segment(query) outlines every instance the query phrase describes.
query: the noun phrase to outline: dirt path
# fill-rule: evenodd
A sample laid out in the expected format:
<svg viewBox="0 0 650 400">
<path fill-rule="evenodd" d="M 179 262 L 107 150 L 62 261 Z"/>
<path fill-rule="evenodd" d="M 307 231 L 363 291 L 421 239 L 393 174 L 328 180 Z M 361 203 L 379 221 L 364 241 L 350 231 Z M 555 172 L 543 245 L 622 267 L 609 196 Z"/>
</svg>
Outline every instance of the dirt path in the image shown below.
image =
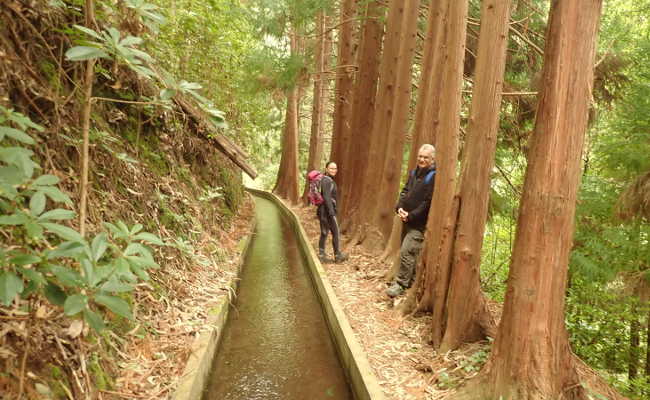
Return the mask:
<svg viewBox="0 0 650 400">
<path fill-rule="evenodd" d="M 393 400 L 443 399 L 453 393 L 455 387 L 478 371 L 478 364 L 487 354 L 483 345 L 473 345 L 456 352 L 440 355 L 435 352 L 429 343 L 430 321 L 429 315 L 404 318 L 384 292 L 386 288 L 383 276 L 391 265 L 378 262 L 375 257 L 365 252 L 359 247 L 349 247 L 344 250 L 350 254 L 350 260 L 340 264 L 325 264 L 324 268 L 352 327 L 359 341 L 366 351 L 370 363 L 387 398 Z M 314 248 L 318 248 L 319 226 L 314 207 L 290 207 L 299 217 Z"/>
</svg>

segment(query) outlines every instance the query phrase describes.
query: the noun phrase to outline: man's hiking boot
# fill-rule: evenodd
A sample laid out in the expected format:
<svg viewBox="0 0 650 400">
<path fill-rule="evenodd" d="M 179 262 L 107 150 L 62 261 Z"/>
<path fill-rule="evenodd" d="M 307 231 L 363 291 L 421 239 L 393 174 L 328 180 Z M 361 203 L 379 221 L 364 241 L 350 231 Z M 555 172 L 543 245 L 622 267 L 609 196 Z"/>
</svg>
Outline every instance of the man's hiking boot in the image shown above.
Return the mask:
<svg viewBox="0 0 650 400">
<path fill-rule="evenodd" d="M 335 259 L 335 263 L 340 263 L 345 261 L 348 260 L 349 256 L 345 253 L 341 253 L 343 252 L 336 254 Z"/>
<path fill-rule="evenodd" d="M 319 253 L 318 257 L 321 263 L 324 264 L 330 263 L 333 261 L 327 257 L 326 254 L 322 253 Z"/>
<path fill-rule="evenodd" d="M 390 287 L 386 289 L 386 293 L 389 297 L 394 298 L 400 296 L 405 293 L 405 288 L 397 282 L 393 282 L 391 286 Z"/>
</svg>

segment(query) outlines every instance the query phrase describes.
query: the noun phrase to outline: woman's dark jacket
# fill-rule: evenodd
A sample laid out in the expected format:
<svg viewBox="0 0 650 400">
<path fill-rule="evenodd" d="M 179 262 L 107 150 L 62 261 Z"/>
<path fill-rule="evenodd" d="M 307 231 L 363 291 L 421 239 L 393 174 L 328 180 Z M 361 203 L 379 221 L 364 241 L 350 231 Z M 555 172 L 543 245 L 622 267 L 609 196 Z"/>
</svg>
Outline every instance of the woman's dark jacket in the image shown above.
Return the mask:
<svg viewBox="0 0 650 400">
<path fill-rule="evenodd" d="M 327 174 L 320 180 L 321 192 L 324 202 L 319 206 L 317 211 L 317 215 L 322 215 L 322 213 L 326 211 L 326 215 L 334 218 L 337 214 L 337 186 L 334 180 Z"/>
</svg>

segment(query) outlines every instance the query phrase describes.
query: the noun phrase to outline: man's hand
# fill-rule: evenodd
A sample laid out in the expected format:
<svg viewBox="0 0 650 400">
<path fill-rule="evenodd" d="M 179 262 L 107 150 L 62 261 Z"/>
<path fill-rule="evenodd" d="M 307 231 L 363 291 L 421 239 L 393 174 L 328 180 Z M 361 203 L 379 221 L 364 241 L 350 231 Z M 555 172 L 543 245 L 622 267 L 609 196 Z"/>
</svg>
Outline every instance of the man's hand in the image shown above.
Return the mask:
<svg viewBox="0 0 650 400">
<path fill-rule="evenodd" d="M 409 213 L 402 208 L 399 208 L 397 211 L 397 213 L 403 222 L 406 222 L 408 217 L 408 215 Z"/>
</svg>

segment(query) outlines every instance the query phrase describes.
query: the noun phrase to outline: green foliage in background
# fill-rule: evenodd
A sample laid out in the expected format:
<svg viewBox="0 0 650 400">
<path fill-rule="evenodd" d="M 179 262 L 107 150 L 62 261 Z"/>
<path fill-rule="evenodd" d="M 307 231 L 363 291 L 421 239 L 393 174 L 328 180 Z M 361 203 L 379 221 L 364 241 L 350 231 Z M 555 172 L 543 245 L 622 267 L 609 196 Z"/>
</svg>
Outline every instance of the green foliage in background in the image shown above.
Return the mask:
<svg viewBox="0 0 650 400">
<path fill-rule="evenodd" d="M 566 322 L 574 352 L 599 372 L 621 392 L 633 399 L 644 399 L 650 397 L 650 382 L 645 372 L 647 368 L 650 273 L 650 225 L 648 220 L 638 215 L 620 219 L 617 211 L 622 195 L 630 185 L 650 170 L 650 22 L 647 18 L 650 1 L 605 0 L 596 63 L 596 76 L 590 123 L 583 160 L 583 173 L 577 208 L 575 237 L 570 258 L 569 281 L 567 292 Z M 518 203 L 526 166 L 525 153 L 529 136 L 534 128 L 535 97 L 522 97 L 515 100 L 504 98 L 495 168 L 493 172 L 489 221 L 486 230 L 482 256 L 481 275 L 482 287 L 491 298 L 502 301 L 505 295 L 511 251 L 514 242 Z M 536 83 L 541 66 L 541 56 L 530 50 L 530 45 L 516 39 L 509 44 L 512 50 L 528 47 L 528 51 L 513 51 L 509 53 L 506 81 L 514 90 L 537 90 Z M 515 8 L 512 20 L 525 22 L 530 29 L 543 33 L 546 17 L 534 11 L 528 20 L 529 7 Z M 547 11 L 548 2 L 534 1 L 529 3 L 542 11 Z M 529 35 L 542 50 L 545 42 Z M 521 24 L 514 24 L 512 28 L 521 29 Z M 637 377 L 631 378 L 635 369 Z"/>
<path fill-rule="evenodd" d="M 254 33 L 255 29 L 246 10 L 238 1 L 214 0 L 199 2 L 187 0 L 179 0 L 172 3 L 160 0 L 153 0 L 164 12 L 167 23 L 161 26 L 155 41 L 147 43 L 149 52 L 171 76 L 179 76 L 190 82 L 201 82 L 203 96 L 208 99 L 221 111 L 224 119 L 228 121 L 228 127 L 219 132 L 232 138 L 250 153 L 250 161 L 262 172 L 274 159 L 273 151 L 278 144 L 283 115 L 278 110 L 271 92 L 258 91 L 251 77 L 255 70 L 250 61 L 262 47 Z"/>
</svg>

